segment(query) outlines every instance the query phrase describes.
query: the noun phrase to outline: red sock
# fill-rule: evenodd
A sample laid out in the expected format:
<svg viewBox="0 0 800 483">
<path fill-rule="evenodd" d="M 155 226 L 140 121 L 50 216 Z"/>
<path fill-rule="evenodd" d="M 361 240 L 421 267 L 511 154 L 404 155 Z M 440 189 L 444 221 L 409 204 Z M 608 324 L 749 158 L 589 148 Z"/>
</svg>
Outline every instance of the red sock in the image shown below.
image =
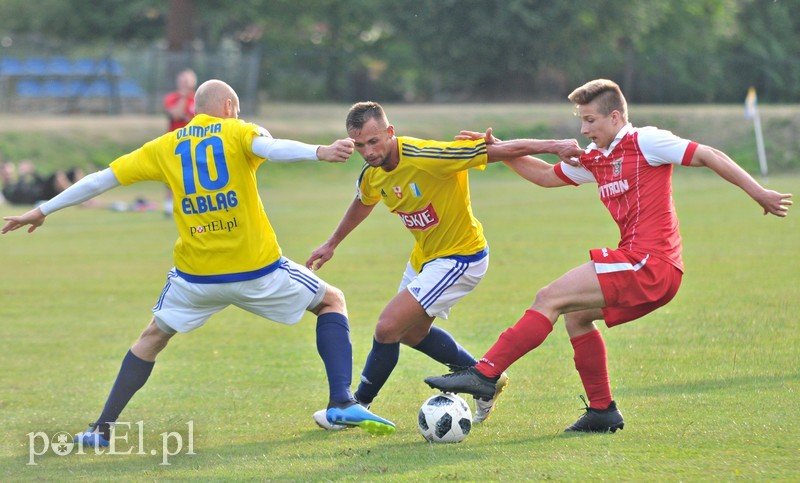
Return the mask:
<svg viewBox="0 0 800 483">
<path fill-rule="evenodd" d="M 603 338 L 599 330 L 593 330 L 592 332 L 570 339 L 574 349 L 574 362 L 583 384 L 591 409 L 607 409 L 612 401 L 612 397 L 607 365 L 607 352 Z"/>
<path fill-rule="evenodd" d="M 475 367 L 479 372 L 488 377 L 494 378 L 498 377 L 512 364 L 527 353 L 540 345 L 553 329 L 553 323 L 543 314 L 530 308 L 517 323 L 502 333 L 497 341 L 489 350 Z"/>
</svg>

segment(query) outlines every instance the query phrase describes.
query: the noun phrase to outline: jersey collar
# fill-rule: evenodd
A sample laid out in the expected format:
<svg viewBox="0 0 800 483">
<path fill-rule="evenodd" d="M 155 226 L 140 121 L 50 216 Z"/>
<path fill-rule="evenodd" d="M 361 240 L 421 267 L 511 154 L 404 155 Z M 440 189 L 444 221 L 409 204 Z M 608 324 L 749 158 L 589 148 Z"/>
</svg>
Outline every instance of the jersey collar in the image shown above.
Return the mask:
<svg viewBox="0 0 800 483">
<path fill-rule="evenodd" d="M 620 142 L 622 138 L 633 130 L 633 127 L 631 123 L 627 123 L 619 130 L 614 139 L 607 149 L 598 149 L 596 143 L 592 142 L 587 148 L 587 152 L 593 150 L 599 151 L 605 156 L 612 152 L 616 145 Z"/>
</svg>

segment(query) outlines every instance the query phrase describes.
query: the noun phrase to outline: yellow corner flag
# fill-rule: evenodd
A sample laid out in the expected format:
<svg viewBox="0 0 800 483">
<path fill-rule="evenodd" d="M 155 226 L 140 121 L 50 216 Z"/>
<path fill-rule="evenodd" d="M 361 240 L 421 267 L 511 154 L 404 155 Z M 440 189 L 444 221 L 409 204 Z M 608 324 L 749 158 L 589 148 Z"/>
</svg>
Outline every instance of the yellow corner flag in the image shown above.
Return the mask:
<svg viewBox="0 0 800 483">
<path fill-rule="evenodd" d="M 757 148 L 758 158 L 761 174 L 765 178 L 768 174 L 768 170 L 760 118 L 757 107 L 757 96 L 755 87 L 751 86 L 748 91 L 745 101 L 745 116 L 748 120 L 752 120 L 754 124 Z"/>
<path fill-rule="evenodd" d="M 756 117 L 757 111 L 757 96 L 755 87 L 751 86 L 748 90 L 747 95 L 745 101 L 745 116 L 748 120 L 752 120 Z"/>
</svg>

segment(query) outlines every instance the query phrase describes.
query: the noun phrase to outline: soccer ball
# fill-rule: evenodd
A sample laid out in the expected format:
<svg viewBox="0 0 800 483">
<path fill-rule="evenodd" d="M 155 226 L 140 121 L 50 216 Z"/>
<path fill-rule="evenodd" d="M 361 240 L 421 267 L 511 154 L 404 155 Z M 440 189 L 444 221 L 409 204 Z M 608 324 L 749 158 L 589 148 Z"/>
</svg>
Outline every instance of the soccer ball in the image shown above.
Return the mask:
<svg viewBox="0 0 800 483">
<path fill-rule="evenodd" d="M 442 443 L 456 443 L 465 439 L 471 430 L 472 424 L 472 414 L 470 408 L 464 399 L 457 395 L 448 393 L 441 393 L 430 397 L 422 405 L 418 414 L 418 426 L 423 437 L 429 442 Z"/>
</svg>

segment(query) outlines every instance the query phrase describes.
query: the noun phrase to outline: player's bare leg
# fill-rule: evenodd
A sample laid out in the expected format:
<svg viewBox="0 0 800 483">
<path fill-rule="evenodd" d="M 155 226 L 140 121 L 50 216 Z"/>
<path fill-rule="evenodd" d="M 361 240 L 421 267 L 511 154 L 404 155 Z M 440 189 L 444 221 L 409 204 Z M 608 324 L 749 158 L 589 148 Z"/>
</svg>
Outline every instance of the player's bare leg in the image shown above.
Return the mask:
<svg viewBox="0 0 800 483">
<path fill-rule="evenodd" d="M 561 314 L 589 309 L 599 309 L 605 306 L 605 301 L 595 269 L 594 262 L 588 262 L 570 270 L 554 281 L 537 292 L 534 302 L 529 308 L 541 313 L 554 323 Z"/>
<path fill-rule="evenodd" d="M 355 396 L 358 401 L 365 405 L 370 405 L 390 376 L 399 359 L 400 345 L 401 341 L 407 341 L 415 345 L 424 338 L 431 326 L 434 318 L 427 314 L 416 299 L 406 290 L 401 290 L 392 299 L 382 311 L 375 329 L 372 348 L 368 356 L 361 375 L 361 380 Z"/>
<path fill-rule="evenodd" d="M 410 346 L 418 345 L 427 335 L 435 318 L 428 315 L 419 303 L 408 290 L 400 290 L 392 299 L 383 310 L 375 329 L 375 339 L 383 343 L 401 342 Z"/>
<path fill-rule="evenodd" d="M 144 361 L 154 362 L 157 356 L 167 345 L 174 333 L 167 333 L 159 328 L 154 319 L 152 319 L 148 326 L 144 330 L 138 339 L 131 348 L 132 353 Z"/>
<path fill-rule="evenodd" d="M 401 290 L 389 303 L 383 311 L 375 332 L 373 350 L 370 355 L 373 368 L 365 367 L 362 382 L 356 394 L 358 400 L 365 399 L 370 404 L 387 380 L 399 357 L 399 342 L 422 352 L 454 370 L 460 370 L 473 366 L 476 362 L 473 356 L 467 352 L 444 330 L 433 325 L 435 318 L 427 314 L 420 304 L 408 290 Z M 494 409 L 496 400 L 508 384 L 508 376 L 503 373 L 496 382 L 491 397 L 475 398 L 475 411 L 474 422 L 480 423 L 488 418 Z M 383 375 L 376 376 L 374 366 L 378 364 L 381 351 L 388 348 L 397 347 L 397 357 L 392 351 Z"/>
<path fill-rule="evenodd" d="M 539 290 L 533 304 L 516 324 L 502 333 L 497 341 L 489 350 L 475 367 L 451 374 L 426 378 L 425 382 L 430 386 L 448 392 L 464 392 L 480 398 L 489 398 L 495 391 L 495 385 L 502 374 L 517 360 L 540 345 L 552 331 L 554 322 L 564 312 L 603 307 L 605 303 L 595 271 L 593 262 L 588 262 L 569 271 L 547 286 Z"/>
</svg>

